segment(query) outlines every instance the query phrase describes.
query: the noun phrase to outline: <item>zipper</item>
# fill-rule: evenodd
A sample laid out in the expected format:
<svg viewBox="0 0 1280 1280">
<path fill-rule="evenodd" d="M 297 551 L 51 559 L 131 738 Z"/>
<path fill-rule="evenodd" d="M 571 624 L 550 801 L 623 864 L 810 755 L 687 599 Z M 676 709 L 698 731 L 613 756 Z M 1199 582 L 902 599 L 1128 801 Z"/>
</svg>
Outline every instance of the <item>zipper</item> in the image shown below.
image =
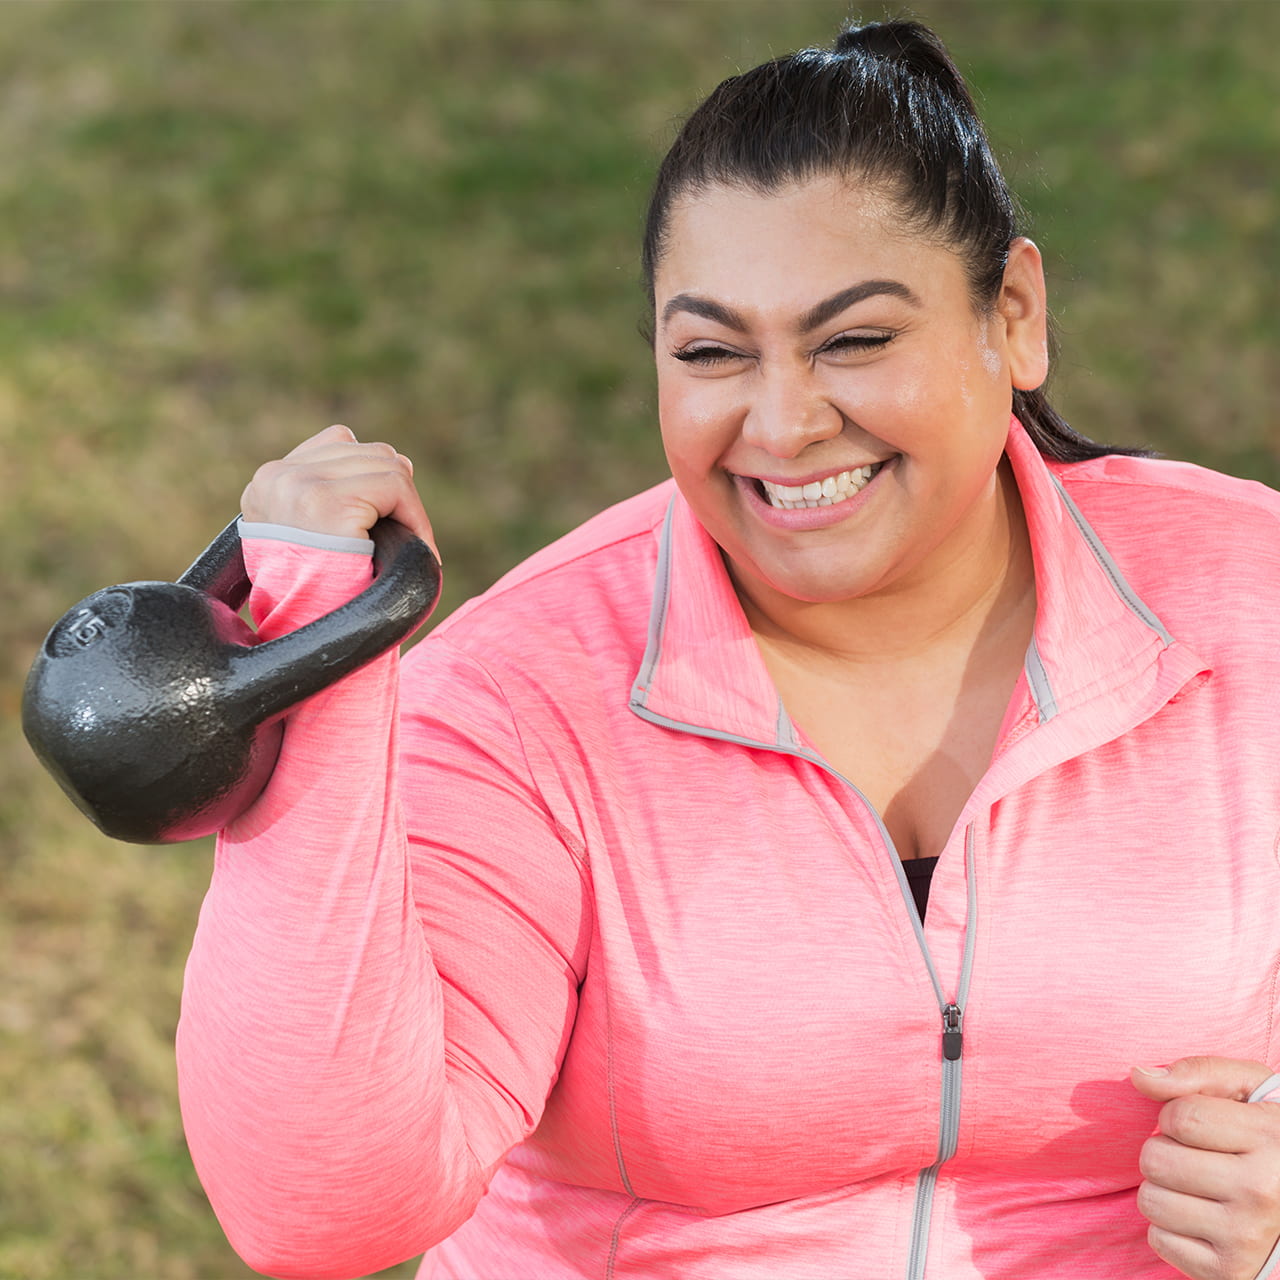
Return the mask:
<svg viewBox="0 0 1280 1280">
<path fill-rule="evenodd" d="M 959 1005 L 950 1002 L 943 1008 L 942 1056 L 945 1061 L 956 1061 L 961 1058 L 963 1048 L 962 1011 Z"/>
<path fill-rule="evenodd" d="M 942 1072 L 938 1154 L 934 1163 L 919 1173 L 905 1280 L 923 1280 L 934 1191 L 940 1166 L 953 1156 L 958 1143 L 964 1008 L 968 995 L 975 945 L 976 886 L 973 854 L 974 836 L 973 822 L 966 828 L 965 849 L 967 904 L 962 966 L 954 998 L 946 997 L 924 935 L 923 926 L 893 840 L 877 810 L 855 784 L 818 755 L 804 747 L 780 742 L 770 743 L 671 719 L 645 707 L 642 681 L 638 677 L 629 708 L 642 719 L 663 727 L 703 737 L 804 759 L 839 780 L 856 794 L 876 823 L 885 846 L 893 861 L 900 889 L 937 1000 L 941 1021 L 941 1060 Z"/>
<path fill-rule="evenodd" d="M 924 1280 L 934 1194 L 940 1167 L 954 1156 L 958 1144 L 961 1098 L 964 1006 L 967 1001 L 975 946 L 976 876 L 974 862 L 974 825 L 970 822 L 965 834 L 965 860 L 967 903 L 963 957 L 955 998 L 948 1001 L 939 996 L 941 1019 L 940 1053 L 942 1073 L 938 1152 L 935 1163 L 920 1172 L 917 1182 L 906 1274 L 906 1280 Z"/>
</svg>

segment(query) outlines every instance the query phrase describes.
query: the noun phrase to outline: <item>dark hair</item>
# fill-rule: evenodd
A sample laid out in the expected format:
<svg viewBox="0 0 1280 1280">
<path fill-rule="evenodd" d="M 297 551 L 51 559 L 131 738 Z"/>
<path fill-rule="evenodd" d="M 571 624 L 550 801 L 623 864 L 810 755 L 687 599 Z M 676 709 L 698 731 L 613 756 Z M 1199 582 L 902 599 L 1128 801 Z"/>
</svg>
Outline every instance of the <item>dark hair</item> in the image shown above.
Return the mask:
<svg viewBox="0 0 1280 1280">
<path fill-rule="evenodd" d="M 652 311 L 655 272 L 664 250 L 672 203 L 683 195 L 723 184 L 771 194 L 789 182 L 831 174 L 855 175 L 890 192 L 908 228 L 940 238 L 962 256 L 977 309 L 994 307 L 1017 228 L 1017 208 L 992 153 L 969 91 L 944 45 L 930 29 L 914 21 L 898 20 L 844 29 L 831 50 L 804 49 L 724 80 L 689 117 L 660 166 L 648 210 L 642 254 L 643 275 Z M 1043 390 L 1013 390 L 1013 410 L 1042 454 L 1063 462 L 1138 451 L 1101 445 L 1075 432 L 1051 406 Z"/>
</svg>

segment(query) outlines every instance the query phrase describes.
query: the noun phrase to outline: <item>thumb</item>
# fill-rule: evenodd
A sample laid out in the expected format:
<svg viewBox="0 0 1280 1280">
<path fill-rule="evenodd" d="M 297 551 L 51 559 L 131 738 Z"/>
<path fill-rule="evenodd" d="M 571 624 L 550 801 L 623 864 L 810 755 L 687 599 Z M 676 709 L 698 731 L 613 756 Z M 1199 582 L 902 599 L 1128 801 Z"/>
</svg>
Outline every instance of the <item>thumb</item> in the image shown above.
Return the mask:
<svg viewBox="0 0 1280 1280">
<path fill-rule="evenodd" d="M 1135 1088 L 1146 1097 L 1162 1102 L 1192 1094 L 1200 1094 L 1220 1098 L 1247 1101 L 1257 1088 L 1272 1077 L 1272 1068 L 1257 1061 L 1205 1056 L 1194 1056 L 1177 1060 L 1167 1066 L 1131 1068 L 1131 1080 Z"/>
</svg>

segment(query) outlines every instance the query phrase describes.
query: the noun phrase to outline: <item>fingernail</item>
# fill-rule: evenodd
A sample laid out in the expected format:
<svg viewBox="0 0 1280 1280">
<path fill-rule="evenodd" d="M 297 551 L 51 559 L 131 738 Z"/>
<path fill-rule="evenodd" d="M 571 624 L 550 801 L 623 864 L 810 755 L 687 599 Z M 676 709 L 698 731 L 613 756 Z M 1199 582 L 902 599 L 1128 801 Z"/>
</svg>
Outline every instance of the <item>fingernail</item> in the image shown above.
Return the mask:
<svg viewBox="0 0 1280 1280">
<path fill-rule="evenodd" d="M 1145 1075 L 1155 1077 L 1166 1076 L 1170 1074 L 1170 1069 L 1166 1066 L 1155 1066 L 1151 1067 L 1141 1066 L 1136 1066 L 1134 1069 Z"/>
</svg>

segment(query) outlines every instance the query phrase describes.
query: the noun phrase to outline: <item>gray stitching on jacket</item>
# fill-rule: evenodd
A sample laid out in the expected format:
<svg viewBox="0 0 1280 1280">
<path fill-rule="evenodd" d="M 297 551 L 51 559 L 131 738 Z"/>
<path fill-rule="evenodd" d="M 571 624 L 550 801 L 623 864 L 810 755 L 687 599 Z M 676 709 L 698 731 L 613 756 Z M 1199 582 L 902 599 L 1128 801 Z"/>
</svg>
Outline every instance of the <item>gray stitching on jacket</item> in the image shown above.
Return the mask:
<svg viewBox="0 0 1280 1280">
<path fill-rule="evenodd" d="M 643 1201 L 635 1197 L 627 1206 L 619 1216 L 615 1224 L 611 1239 L 605 1274 L 605 1280 L 613 1280 L 615 1272 L 616 1257 L 620 1242 L 622 1228 L 626 1222 L 641 1206 Z"/>
</svg>

